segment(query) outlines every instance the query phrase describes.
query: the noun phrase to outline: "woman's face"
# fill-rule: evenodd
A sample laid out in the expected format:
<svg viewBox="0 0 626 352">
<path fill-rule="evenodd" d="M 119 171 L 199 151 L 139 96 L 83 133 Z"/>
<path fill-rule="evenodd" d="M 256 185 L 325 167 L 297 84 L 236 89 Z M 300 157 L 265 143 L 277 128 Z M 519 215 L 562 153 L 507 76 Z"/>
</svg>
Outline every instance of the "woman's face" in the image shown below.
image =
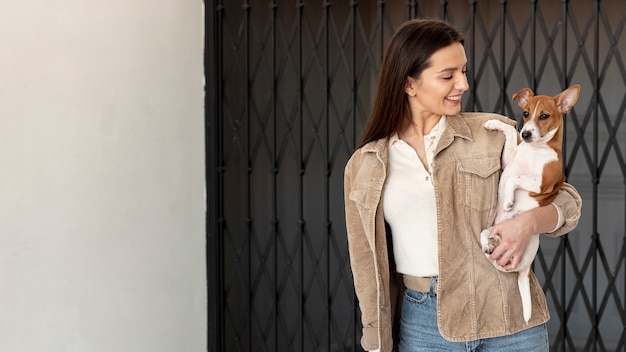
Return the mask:
<svg viewBox="0 0 626 352">
<path fill-rule="evenodd" d="M 465 72 L 466 72 L 467 60 L 463 45 L 459 43 L 454 43 L 435 52 L 430 59 L 430 67 L 424 70 L 416 80 L 408 76 L 406 90 L 413 115 L 420 114 L 425 116 L 430 115 L 442 115 L 453 116 L 457 114 L 461 111 L 462 100 L 461 99 L 463 93 L 469 88 Z"/>
</svg>

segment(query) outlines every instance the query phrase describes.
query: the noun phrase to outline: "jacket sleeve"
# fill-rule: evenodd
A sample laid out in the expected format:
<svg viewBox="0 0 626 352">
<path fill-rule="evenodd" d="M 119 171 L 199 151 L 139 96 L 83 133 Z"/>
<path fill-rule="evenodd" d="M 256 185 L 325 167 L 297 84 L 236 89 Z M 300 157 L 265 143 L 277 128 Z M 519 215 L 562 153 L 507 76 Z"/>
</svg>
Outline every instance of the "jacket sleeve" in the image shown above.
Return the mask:
<svg viewBox="0 0 626 352">
<path fill-rule="evenodd" d="M 554 237 L 560 236 L 573 230 L 578 224 L 580 218 L 582 205 L 582 200 L 576 189 L 571 185 L 567 183 L 564 183 L 556 198 L 552 202 L 562 210 L 565 220 L 563 226 L 550 233 L 546 233 L 546 235 Z"/>
<path fill-rule="evenodd" d="M 361 319 L 363 327 L 363 335 L 361 339 L 361 345 L 365 351 L 371 351 L 379 348 L 378 323 L 378 298 L 376 265 L 372 245 L 366 235 L 366 225 L 369 220 L 361 217 L 368 211 L 359 208 L 359 191 L 354 189 L 351 178 L 354 165 L 349 162 L 346 168 L 344 176 L 344 197 L 348 246 L 355 290 L 361 312 Z"/>
</svg>

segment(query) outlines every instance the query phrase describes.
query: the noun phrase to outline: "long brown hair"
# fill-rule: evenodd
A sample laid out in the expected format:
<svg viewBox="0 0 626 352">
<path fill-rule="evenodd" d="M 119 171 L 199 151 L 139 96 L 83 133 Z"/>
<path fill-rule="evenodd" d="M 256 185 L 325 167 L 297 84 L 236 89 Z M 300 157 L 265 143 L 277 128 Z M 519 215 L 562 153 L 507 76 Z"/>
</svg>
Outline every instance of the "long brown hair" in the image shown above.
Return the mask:
<svg viewBox="0 0 626 352">
<path fill-rule="evenodd" d="M 422 72 L 431 65 L 430 58 L 438 50 L 457 42 L 464 44 L 464 37 L 455 27 L 444 21 L 435 19 L 415 19 L 406 22 L 399 26 L 392 38 L 386 52 L 380 69 L 374 105 L 359 144 L 358 148 L 372 141 L 392 135 L 399 129 L 403 118 L 409 118 L 409 110 L 407 97 L 405 91 L 407 77 L 419 78 Z"/>
</svg>

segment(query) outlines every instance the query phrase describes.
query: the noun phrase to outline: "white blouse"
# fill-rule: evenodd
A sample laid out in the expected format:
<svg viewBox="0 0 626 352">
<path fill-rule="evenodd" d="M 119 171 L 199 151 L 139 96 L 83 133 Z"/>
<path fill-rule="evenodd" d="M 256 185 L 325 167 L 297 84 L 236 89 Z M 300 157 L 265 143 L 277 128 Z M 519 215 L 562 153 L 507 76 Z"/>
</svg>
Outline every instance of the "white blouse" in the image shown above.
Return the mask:
<svg viewBox="0 0 626 352">
<path fill-rule="evenodd" d="M 438 276 L 438 242 L 437 213 L 434 189 L 431 178 L 432 162 L 437 144 L 446 125 L 446 119 L 444 115 L 428 136 L 424 136 L 427 161 L 430 170 L 425 169 L 416 152 L 410 145 L 402 140 L 395 133 L 389 140 L 389 159 L 388 174 L 385 182 L 383 198 L 383 210 L 385 219 L 392 231 L 394 256 L 396 264 L 396 268 L 399 273 L 420 277 Z"/>
</svg>

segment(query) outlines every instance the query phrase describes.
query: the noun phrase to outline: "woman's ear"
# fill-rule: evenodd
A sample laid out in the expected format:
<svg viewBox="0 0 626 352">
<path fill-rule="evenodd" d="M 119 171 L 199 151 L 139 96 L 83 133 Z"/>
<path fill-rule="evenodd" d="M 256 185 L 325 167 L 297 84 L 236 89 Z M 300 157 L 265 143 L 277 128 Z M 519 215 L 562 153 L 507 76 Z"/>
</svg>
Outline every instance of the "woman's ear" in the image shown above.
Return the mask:
<svg viewBox="0 0 626 352">
<path fill-rule="evenodd" d="M 416 95 L 415 89 L 416 83 L 416 82 L 412 77 L 407 77 L 405 85 L 405 91 L 407 94 L 408 95 L 412 97 Z"/>
</svg>

